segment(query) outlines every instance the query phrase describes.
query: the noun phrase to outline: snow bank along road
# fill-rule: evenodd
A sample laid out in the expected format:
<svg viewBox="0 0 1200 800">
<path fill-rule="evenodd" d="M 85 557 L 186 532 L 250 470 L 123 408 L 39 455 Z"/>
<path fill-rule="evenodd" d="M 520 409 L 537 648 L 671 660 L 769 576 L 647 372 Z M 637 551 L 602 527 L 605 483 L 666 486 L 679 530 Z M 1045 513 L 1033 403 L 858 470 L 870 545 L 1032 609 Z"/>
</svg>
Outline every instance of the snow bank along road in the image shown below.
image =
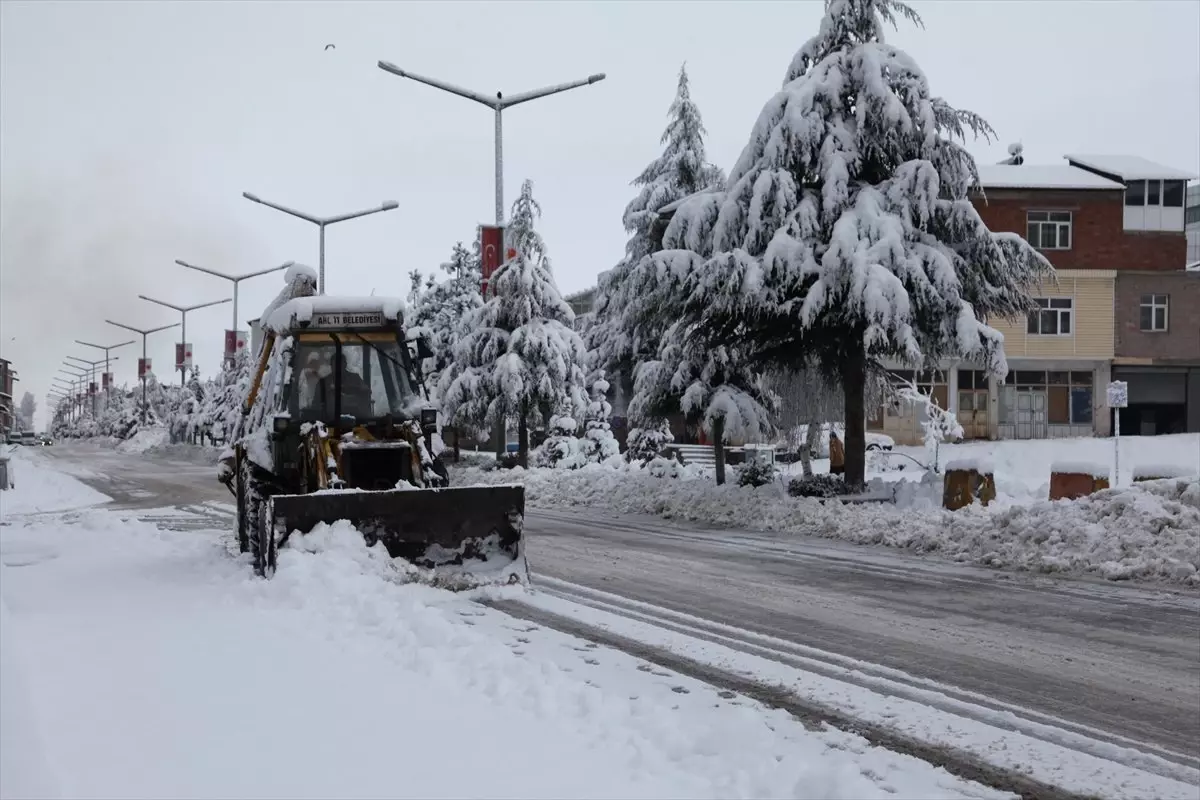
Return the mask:
<svg viewBox="0 0 1200 800">
<path fill-rule="evenodd" d="M 693 636 L 733 638 L 736 651 L 754 650 L 777 662 L 800 657 L 825 664 L 824 674 L 854 672 L 858 682 L 888 680 L 888 694 L 914 697 L 934 682 L 951 695 L 1011 716 L 1015 727 L 1030 730 L 1048 722 L 1113 746 L 1130 747 L 1191 769 L 1200 763 L 1200 601 L 1195 592 L 1170 592 L 1090 581 L 991 572 L 880 549 L 671 524 L 657 518 L 609 517 L 580 509 L 556 513 L 538 509 L 527 515 L 531 565 L 545 597 L 570 598 L 575 604 L 653 617 L 659 628 L 671 613 Z M 174 514 L 165 525 L 228 526 L 229 496 L 206 467 L 169 464 L 151 455 L 132 457 L 72 444 L 46 453 L 60 465 L 128 508 L 189 507 L 191 514 Z M 576 612 L 574 624 L 612 624 L 610 620 L 581 620 Z"/>
</svg>

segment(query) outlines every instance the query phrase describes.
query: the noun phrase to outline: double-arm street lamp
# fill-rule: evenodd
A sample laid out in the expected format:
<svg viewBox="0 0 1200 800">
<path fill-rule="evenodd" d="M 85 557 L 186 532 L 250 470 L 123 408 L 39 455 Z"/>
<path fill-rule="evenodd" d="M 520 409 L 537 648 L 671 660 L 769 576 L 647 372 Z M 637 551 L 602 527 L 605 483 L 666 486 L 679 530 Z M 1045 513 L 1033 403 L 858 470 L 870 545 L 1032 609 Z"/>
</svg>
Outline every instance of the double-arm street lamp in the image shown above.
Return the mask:
<svg viewBox="0 0 1200 800">
<path fill-rule="evenodd" d="M 398 208 L 398 203 L 390 200 L 382 202 L 379 206 L 359 211 L 326 217 L 321 217 L 305 213 L 292 208 L 261 199 L 257 195 L 247 192 L 243 192 L 242 196 L 251 201 L 277 210 L 318 226 L 319 230 L 318 294 L 325 294 L 325 229 L 328 225 L 373 214 L 392 210 Z"/>
<path fill-rule="evenodd" d="M 138 295 L 139 298 L 174 310 L 181 313 L 181 358 L 177 358 L 177 366 L 181 371 L 181 386 L 186 385 L 187 369 L 186 314 L 191 311 L 230 302 L 230 298 L 188 306 L 179 306 L 143 295 Z"/>
<path fill-rule="evenodd" d="M 110 320 L 104 320 L 109 324 L 142 335 L 142 356 L 139 366 L 139 375 L 142 385 L 142 398 L 141 421 L 144 426 L 146 421 L 147 383 L 146 379 L 147 363 L 147 337 L 151 334 L 176 327 L 180 323 L 175 323 L 150 329 L 140 329 Z"/>
<path fill-rule="evenodd" d="M 235 337 L 239 329 L 238 304 L 238 291 L 240 282 L 247 279 L 290 268 L 295 262 L 288 261 L 278 266 L 250 272 L 235 276 L 205 267 L 192 264 L 181 259 L 176 259 L 175 264 L 233 282 L 233 321 L 232 330 Z M 236 350 L 236 341 L 233 348 Z M 227 344 L 227 351 L 230 349 Z"/>
<path fill-rule="evenodd" d="M 130 340 L 109 346 L 103 346 L 80 340 L 75 340 L 76 343 L 104 351 L 105 357 L 104 362 L 105 366 L 104 375 L 110 375 L 110 351 L 127 345 L 134 344 L 137 340 Z M 106 409 L 108 405 L 110 387 L 105 387 Z"/>
<path fill-rule="evenodd" d="M 72 356 L 67 356 L 66 358 L 88 367 L 89 371 L 89 385 L 86 393 L 92 398 L 92 415 L 96 416 L 96 394 L 93 394 L 93 387 L 95 383 L 95 371 L 98 366 L 103 364 L 106 365 L 110 359 L 106 358 L 92 361 Z M 118 360 L 116 357 L 110 360 Z M 105 370 L 107 373 L 107 365 Z"/>
<path fill-rule="evenodd" d="M 82 416 L 82 403 L 80 397 L 82 388 L 89 374 L 87 370 L 81 370 L 75 365 L 64 361 L 63 365 L 58 371 L 72 378 L 73 395 L 73 402 Z"/>
<path fill-rule="evenodd" d="M 494 110 L 495 142 L 495 224 L 502 227 L 504 219 L 502 111 L 507 108 L 547 96 L 596 83 L 605 79 L 605 73 L 597 73 L 582 79 L 520 93 L 506 97 L 499 91 L 493 97 L 402 69 L 387 61 L 378 61 L 378 67 L 386 72 L 422 83 L 479 103 Z"/>
</svg>

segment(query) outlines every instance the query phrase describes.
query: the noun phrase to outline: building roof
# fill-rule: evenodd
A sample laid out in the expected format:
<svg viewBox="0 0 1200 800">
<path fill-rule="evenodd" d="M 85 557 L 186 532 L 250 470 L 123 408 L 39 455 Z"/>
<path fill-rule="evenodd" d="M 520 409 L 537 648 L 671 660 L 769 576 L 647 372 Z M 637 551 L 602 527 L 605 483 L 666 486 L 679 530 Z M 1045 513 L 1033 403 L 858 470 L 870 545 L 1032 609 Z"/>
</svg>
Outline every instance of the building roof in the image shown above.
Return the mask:
<svg viewBox="0 0 1200 800">
<path fill-rule="evenodd" d="M 984 189 L 995 188 L 1029 188 L 1087 190 L 1091 189 L 1112 190 L 1124 190 L 1124 185 L 1083 169 L 1068 165 L 1015 165 L 1001 164 L 989 165 L 979 164 L 977 167 L 981 185 Z"/>
<path fill-rule="evenodd" d="M 1193 180 L 1198 176 L 1136 156 L 1128 155 L 1069 155 L 1065 156 L 1069 163 L 1115 176 L 1125 181 L 1150 179 Z"/>
</svg>

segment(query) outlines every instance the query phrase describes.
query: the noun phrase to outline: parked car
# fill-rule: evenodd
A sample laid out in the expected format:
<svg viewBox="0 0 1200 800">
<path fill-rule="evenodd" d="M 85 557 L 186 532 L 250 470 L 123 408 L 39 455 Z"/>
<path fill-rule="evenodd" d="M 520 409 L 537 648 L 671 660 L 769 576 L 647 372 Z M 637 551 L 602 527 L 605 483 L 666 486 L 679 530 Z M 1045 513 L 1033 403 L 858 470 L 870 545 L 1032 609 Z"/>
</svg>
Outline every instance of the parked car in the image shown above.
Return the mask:
<svg viewBox="0 0 1200 800">
<path fill-rule="evenodd" d="M 20 432 L 14 431 L 10 431 L 7 435 L 6 440 L 9 445 L 17 445 L 22 444 L 22 437 Z"/>
<path fill-rule="evenodd" d="M 30 431 L 26 431 L 21 434 L 21 444 L 27 446 L 35 446 L 40 445 L 40 441 L 36 432 Z"/>
<path fill-rule="evenodd" d="M 894 439 L 884 434 L 867 431 L 865 435 L 867 451 L 891 451 L 895 445 Z M 813 458 L 829 458 L 829 441 L 830 423 L 824 423 L 815 449 L 809 454 Z M 832 426 L 833 430 L 844 443 L 845 439 L 845 433 L 843 424 L 837 423 Z M 800 441 L 804 442 L 807 431 L 807 425 L 801 425 L 796 435 L 800 437 Z"/>
</svg>

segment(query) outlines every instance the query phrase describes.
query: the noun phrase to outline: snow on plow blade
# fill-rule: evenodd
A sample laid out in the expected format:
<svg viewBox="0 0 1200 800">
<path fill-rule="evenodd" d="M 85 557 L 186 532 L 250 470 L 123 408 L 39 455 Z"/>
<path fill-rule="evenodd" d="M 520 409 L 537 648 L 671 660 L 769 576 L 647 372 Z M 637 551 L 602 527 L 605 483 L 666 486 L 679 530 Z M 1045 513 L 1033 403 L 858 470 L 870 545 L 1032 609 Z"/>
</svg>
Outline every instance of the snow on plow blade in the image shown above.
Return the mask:
<svg viewBox="0 0 1200 800">
<path fill-rule="evenodd" d="M 325 492 L 301 495 L 277 495 L 272 498 L 275 530 L 285 535 L 309 532 L 320 523 L 332 524 L 343 519 L 355 526 L 370 546 L 381 542 L 390 555 L 426 569 L 457 568 L 453 572 L 468 570 L 472 574 L 491 574 L 502 583 L 523 580 L 527 573 L 522 544 L 524 489 L 520 485 L 429 489 Z"/>
</svg>

